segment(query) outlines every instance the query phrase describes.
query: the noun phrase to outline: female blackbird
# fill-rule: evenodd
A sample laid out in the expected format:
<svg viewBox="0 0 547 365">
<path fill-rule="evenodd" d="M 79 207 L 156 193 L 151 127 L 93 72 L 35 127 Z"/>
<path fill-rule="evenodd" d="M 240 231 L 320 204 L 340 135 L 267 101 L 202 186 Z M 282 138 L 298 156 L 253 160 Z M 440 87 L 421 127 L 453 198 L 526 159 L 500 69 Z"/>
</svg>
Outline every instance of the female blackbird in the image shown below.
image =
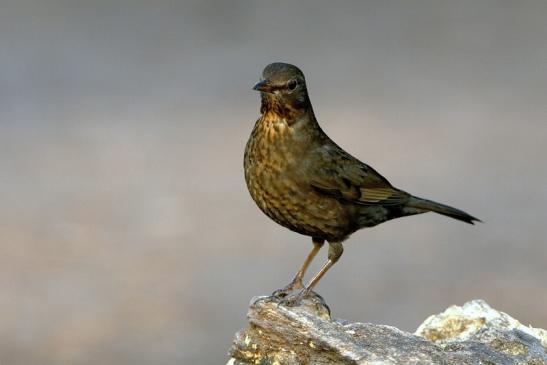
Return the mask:
<svg viewBox="0 0 547 365">
<path fill-rule="evenodd" d="M 304 75 L 296 66 L 284 63 L 272 63 L 263 70 L 262 80 L 253 88 L 261 93 L 261 116 L 256 123 L 246 146 L 244 157 L 245 178 L 249 192 L 260 209 L 277 223 L 296 232 L 312 237 L 314 247 L 290 284 L 273 294 L 285 298 L 293 289 L 303 288 L 298 294 L 283 299 L 286 304 L 295 304 L 308 295 L 328 269 L 338 261 L 343 251 L 342 243 L 352 233 L 362 228 L 370 227 L 395 218 L 433 211 L 471 224 L 478 219 L 460 210 L 428 200 L 416 197 L 391 185 L 383 176 L 342 149 L 325 134 L 317 122 L 308 96 Z M 302 280 L 309 265 L 326 240 L 329 244 L 328 260 L 305 288 L 302 284 Z"/>
</svg>

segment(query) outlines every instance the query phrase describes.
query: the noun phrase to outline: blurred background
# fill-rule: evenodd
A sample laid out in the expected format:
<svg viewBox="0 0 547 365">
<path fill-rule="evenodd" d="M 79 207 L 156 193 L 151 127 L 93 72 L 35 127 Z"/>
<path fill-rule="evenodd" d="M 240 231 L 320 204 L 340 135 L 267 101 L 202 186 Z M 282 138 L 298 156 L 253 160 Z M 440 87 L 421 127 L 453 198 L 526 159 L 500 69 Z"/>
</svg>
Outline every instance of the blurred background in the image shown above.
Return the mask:
<svg viewBox="0 0 547 365">
<path fill-rule="evenodd" d="M 265 65 L 276 60 L 294 63 L 304 70 L 315 111 L 325 131 L 346 150 L 375 167 L 395 185 L 410 192 L 456 206 L 486 221 L 474 227 L 433 214 L 404 218 L 358 232 L 347 241 L 344 257 L 317 287 L 337 317 L 358 321 L 389 324 L 412 332 L 429 315 L 478 297 L 527 324 L 547 328 L 547 254 L 546 237 L 547 162 L 547 1 L 509 1 L 349 1 L 342 4 L 325 1 L 149 1 L 137 0 L 55 1 L 3 0 L 0 4 L 0 362 L 4 364 L 223 364 L 234 333 L 246 324 L 245 316 L 251 296 L 270 293 L 289 282 L 311 247 L 311 240 L 276 225 L 258 210 L 245 189 L 242 164 L 244 146 L 259 112 L 259 95 L 251 89 Z M 325 249 L 312 271 L 325 259 Z"/>
</svg>

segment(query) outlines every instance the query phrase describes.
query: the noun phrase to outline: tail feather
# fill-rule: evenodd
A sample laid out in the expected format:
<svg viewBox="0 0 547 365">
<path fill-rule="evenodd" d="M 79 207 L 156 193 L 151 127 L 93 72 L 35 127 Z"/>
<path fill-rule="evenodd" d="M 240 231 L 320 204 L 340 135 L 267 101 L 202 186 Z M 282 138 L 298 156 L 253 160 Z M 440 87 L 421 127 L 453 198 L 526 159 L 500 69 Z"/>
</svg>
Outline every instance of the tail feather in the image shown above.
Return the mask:
<svg viewBox="0 0 547 365">
<path fill-rule="evenodd" d="M 416 197 L 411 197 L 410 201 L 407 204 L 408 207 L 417 209 L 421 209 L 425 211 L 430 211 L 434 212 L 456 219 L 470 224 L 474 224 L 474 222 L 482 222 L 481 220 L 474 217 L 465 212 L 455 208 L 442 204 L 429 200 Z"/>
</svg>

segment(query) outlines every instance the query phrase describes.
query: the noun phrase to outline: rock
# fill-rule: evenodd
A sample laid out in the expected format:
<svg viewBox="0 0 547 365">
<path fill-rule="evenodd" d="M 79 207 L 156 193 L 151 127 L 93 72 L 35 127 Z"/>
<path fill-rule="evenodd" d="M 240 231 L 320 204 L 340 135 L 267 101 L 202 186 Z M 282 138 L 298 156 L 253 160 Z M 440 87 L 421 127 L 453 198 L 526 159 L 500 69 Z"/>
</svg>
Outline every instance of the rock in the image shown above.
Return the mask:
<svg viewBox="0 0 547 365">
<path fill-rule="evenodd" d="M 271 297 L 253 298 L 248 314 L 249 327 L 236 333 L 233 344 L 229 352 L 231 358 L 226 365 L 248 365 L 252 364 L 269 365 L 324 364 L 359 364 L 364 365 L 413 364 L 420 365 L 435 364 L 450 365 L 454 364 L 501 365 L 509 364 L 520 365 L 547 365 L 547 331 L 524 326 L 508 315 L 497 311 L 481 300 L 470 301 L 461 307 L 453 306 L 440 314 L 429 317 L 418 329 L 414 335 L 390 326 L 365 323 L 350 323 L 343 320 L 331 318 L 329 309 L 317 295 L 297 307 L 286 307 Z"/>
<path fill-rule="evenodd" d="M 452 306 L 440 314 L 430 316 L 420 325 L 415 334 L 434 342 L 444 348 L 460 343 L 481 343 L 498 352 L 513 358 L 513 362 L 505 362 L 509 364 L 517 363 L 522 364 L 547 364 L 547 331 L 541 329 L 525 326 L 507 314 L 493 309 L 485 302 L 481 300 L 475 300 L 460 306 Z"/>
</svg>

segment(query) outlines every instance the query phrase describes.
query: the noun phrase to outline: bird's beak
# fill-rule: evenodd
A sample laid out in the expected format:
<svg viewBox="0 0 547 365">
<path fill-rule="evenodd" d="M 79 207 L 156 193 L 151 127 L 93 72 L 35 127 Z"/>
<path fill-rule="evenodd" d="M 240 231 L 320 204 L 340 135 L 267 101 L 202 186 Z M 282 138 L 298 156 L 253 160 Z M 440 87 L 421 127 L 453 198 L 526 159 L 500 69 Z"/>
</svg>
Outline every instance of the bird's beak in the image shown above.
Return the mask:
<svg viewBox="0 0 547 365">
<path fill-rule="evenodd" d="M 253 90 L 255 90 L 263 92 L 272 93 L 273 91 L 273 90 L 267 79 L 265 80 L 263 80 L 256 84 L 253 88 Z"/>
</svg>

